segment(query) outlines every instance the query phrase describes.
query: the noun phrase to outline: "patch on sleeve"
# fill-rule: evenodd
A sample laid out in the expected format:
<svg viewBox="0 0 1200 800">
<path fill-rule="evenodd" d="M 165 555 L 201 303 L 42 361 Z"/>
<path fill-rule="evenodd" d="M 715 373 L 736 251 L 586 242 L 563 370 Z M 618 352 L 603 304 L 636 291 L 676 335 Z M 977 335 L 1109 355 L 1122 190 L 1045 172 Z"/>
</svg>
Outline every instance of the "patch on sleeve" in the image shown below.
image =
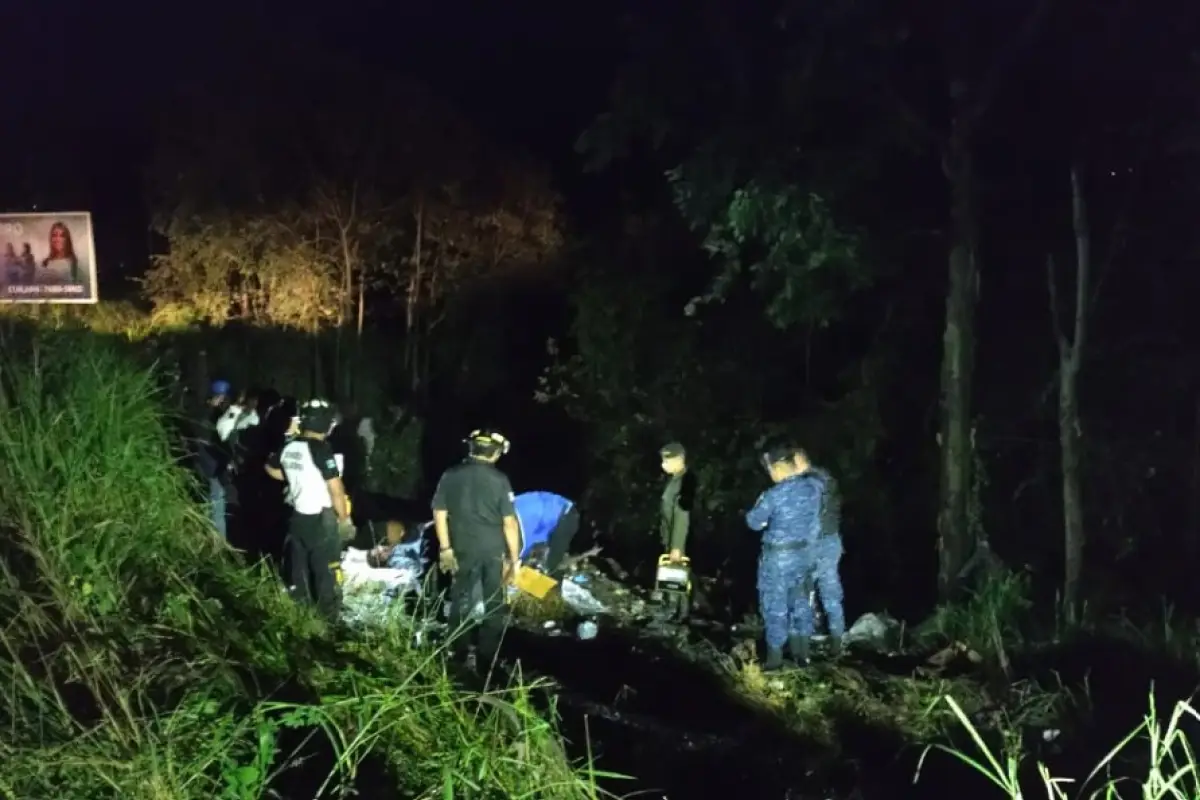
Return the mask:
<svg viewBox="0 0 1200 800">
<path fill-rule="evenodd" d="M 338 466 L 335 458 L 331 457 L 326 460 L 326 469 L 331 471 L 338 472 Z"/>
</svg>

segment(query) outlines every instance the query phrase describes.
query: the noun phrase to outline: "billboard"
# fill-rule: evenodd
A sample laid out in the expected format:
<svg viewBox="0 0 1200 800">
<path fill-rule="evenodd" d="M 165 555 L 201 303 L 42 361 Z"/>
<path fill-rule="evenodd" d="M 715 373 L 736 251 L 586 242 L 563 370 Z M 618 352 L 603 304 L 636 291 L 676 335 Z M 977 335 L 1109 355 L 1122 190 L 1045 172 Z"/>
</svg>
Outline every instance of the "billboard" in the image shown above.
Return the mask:
<svg viewBox="0 0 1200 800">
<path fill-rule="evenodd" d="M 63 212 L 50 213 L 0 214 L 0 302 L 67 303 L 97 303 L 98 299 L 94 245 L 90 212 Z"/>
</svg>

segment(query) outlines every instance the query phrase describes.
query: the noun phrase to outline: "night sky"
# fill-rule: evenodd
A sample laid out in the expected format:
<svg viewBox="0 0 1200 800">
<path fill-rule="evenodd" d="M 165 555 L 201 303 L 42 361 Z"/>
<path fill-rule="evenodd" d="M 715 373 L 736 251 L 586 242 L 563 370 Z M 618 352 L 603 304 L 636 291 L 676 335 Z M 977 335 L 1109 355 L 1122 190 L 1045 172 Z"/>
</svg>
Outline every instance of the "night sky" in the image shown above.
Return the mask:
<svg viewBox="0 0 1200 800">
<path fill-rule="evenodd" d="M 39 206 L 89 208 L 95 216 L 102 281 L 111 286 L 115 263 L 131 264 L 145 258 L 147 217 L 144 205 L 144 164 L 152 149 L 155 124 L 174 86 L 224 71 L 271 71 L 271 59 L 254 51 L 284 42 L 335 50 L 398 75 L 412 75 L 446 96 L 493 138 L 551 163 L 568 193 L 578 186 L 580 171 L 572 148 L 576 137 L 602 107 L 620 47 L 617 25 L 622 4 L 590 2 L 567 4 L 538 0 L 499 4 L 486 2 L 394 3 L 353 0 L 341 3 L 221 2 L 178 6 L 134 0 L 100 4 L 79 0 L 15 1 L 0 14 L 6 61 L 35 66 L 11 84 L 1 118 L 8 152 L 24 153 L 24 168 L 37 171 Z M 0 204 L 15 212 L 28 207 L 27 198 L 11 196 L 0 187 Z M 336 87 L 313 87 L 314 92 L 336 91 Z M 48 45 L 57 56 L 47 62 Z"/>
<path fill-rule="evenodd" d="M 629 49 L 621 22 L 633 7 L 651 21 L 650 49 L 669 61 L 699 24 L 678 12 L 681 3 L 520 2 L 217 2 L 191 7 L 157 3 L 13 0 L 0 16 L 6 62 L 22 65 L 21 80 L 11 81 L 0 117 L 8 157 L 0 181 L 32 183 L 38 207 L 83 208 L 94 212 L 102 289 L 109 298 L 129 290 L 121 277 L 136 274 L 157 242 L 149 237 L 145 171 L 158 123 L 180 85 L 218 75 L 250 75 L 280 68 L 268 54 L 279 45 L 338 50 L 399 76 L 412 74 L 446 96 L 493 138 L 552 164 L 579 233 L 595 236 L 598 216 L 617 213 L 617 190 L 653 188 L 665 198 L 664 163 L 643 170 L 624 162 L 599 177 L 585 175 L 572 146 L 584 127 L 609 106 L 608 92 Z M 1122 385 L 1145 383 L 1159 358 L 1175 359 L 1200 339 L 1190 310 L 1198 245 L 1189 235 L 1197 209 L 1198 174 L 1179 156 L 1200 141 L 1194 122 L 1200 91 L 1194 51 L 1200 11 L 1181 1 L 1083 3 L 1061 0 L 1044 34 L 1014 60 L 978 139 L 985 259 L 980 317 L 980 382 L 985 386 L 1040 383 L 1054 358 L 1045 295 L 1045 255 L 1052 248 L 1063 259 L 1071 254 L 1067 141 L 1083 130 L 1105 131 L 1101 144 L 1085 153 L 1092 174 L 1097 256 L 1102 260 L 1115 211 L 1126 198 L 1137 147 L 1108 131 L 1141 123 L 1174 126 L 1172 146 L 1160 144 L 1142 165 L 1137 230 L 1125 249 L 1131 263 L 1114 271 L 1100 299 L 1106 332 L 1094 337 L 1094 354 L 1107 371 L 1123 370 Z M 924 407 L 916 427 L 928 431 L 936 412 L 930 402 L 941 336 L 948 197 L 935 151 L 887 162 L 856 211 L 872 232 L 890 238 L 889 268 L 901 276 L 876 291 L 922 329 L 911 386 L 913 408 Z M 926 117 L 943 125 L 946 102 L 936 54 L 916 44 L 899 48 L 891 73 L 896 88 Z M 1022 17 L 1003 3 L 986 2 L 962 17 L 967 63 L 983 73 Z M 993 417 L 1005 419 L 1006 437 L 1044 436 L 1021 427 L 1031 413 L 1027 394 L 985 390 Z M 932 32 L 954 23 L 942 4 L 883 4 Z M 1191 416 L 1171 395 L 1128 394 L 1160 417 Z M 730 37 L 766 11 L 760 5 L 717 4 L 725 9 Z M 29 208 L 30 195 L 0 185 L 0 205 L 14 211 Z M 337 86 L 312 86 L 314 95 L 339 91 Z M 844 132 L 830 128 L 822 135 L 835 140 Z"/>
</svg>

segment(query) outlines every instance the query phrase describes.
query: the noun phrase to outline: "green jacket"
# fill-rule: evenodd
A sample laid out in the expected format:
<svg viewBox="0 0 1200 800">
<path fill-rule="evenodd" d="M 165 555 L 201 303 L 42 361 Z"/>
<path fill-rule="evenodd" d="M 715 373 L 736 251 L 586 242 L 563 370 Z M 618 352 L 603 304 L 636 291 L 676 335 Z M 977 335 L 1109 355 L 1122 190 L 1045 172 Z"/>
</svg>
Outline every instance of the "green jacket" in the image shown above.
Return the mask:
<svg viewBox="0 0 1200 800">
<path fill-rule="evenodd" d="M 678 475 L 671 476 L 664 488 L 661 499 L 660 514 L 660 539 L 664 552 L 677 550 L 684 553 L 690 526 L 690 517 L 695 498 L 695 477 L 690 473 L 686 471 Z"/>
</svg>

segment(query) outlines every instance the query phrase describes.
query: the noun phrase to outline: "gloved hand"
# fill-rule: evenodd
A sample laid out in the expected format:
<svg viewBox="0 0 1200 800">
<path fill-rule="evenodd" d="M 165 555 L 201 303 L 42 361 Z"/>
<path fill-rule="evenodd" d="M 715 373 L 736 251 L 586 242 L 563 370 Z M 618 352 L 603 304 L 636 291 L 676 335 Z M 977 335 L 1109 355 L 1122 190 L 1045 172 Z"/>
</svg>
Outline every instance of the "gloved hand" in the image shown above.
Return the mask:
<svg viewBox="0 0 1200 800">
<path fill-rule="evenodd" d="M 453 574 L 457 572 L 458 568 L 458 564 L 456 558 L 452 549 L 447 548 L 440 551 L 438 559 L 439 563 L 439 569 L 444 573 Z"/>
<path fill-rule="evenodd" d="M 338 523 L 338 531 L 341 542 L 348 542 L 355 538 L 357 531 L 355 526 L 349 518 Z"/>
</svg>

